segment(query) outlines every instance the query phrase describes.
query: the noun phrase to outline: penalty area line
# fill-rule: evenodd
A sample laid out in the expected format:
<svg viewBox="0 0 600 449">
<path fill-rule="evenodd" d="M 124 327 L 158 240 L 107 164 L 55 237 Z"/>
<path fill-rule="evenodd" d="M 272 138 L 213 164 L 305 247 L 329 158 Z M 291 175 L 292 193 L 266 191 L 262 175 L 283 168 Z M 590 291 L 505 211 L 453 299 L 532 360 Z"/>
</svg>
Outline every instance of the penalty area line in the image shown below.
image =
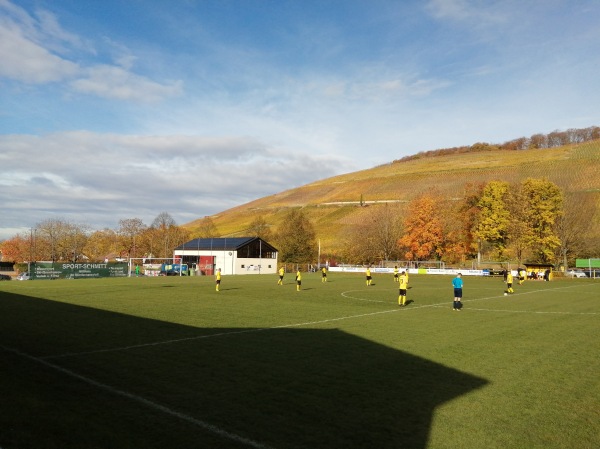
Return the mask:
<svg viewBox="0 0 600 449">
<path fill-rule="evenodd" d="M 34 356 L 28 354 L 13 348 L 9 348 L 0 344 L 0 348 L 6 351 L 40 364 L 59 372 L 67 376 L 77 379 L 94 387 L 128 399 L 163 413 L 190 423 L 212 433 L 244 445 L 258 449 L 272 449 L 271 447 L 220 428 L 214 425 L 177 411 L 143 397 L 111 386 L 77 373 L 68 369 Z"/>
</svg>

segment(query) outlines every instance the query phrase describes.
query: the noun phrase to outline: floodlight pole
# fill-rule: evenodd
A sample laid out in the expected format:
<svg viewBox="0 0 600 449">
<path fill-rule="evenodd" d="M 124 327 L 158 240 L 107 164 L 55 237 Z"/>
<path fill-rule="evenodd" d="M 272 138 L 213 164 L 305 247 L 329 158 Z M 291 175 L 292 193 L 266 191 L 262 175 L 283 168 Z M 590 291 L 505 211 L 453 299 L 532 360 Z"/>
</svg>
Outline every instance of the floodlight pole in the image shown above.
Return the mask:
<svg viewBox="0 0 600 449">
<path fill-rule="evenodd" d="M 180 264 L 179 273 L 180 277 L 182 276 L 183 258 L 185 254 L 185 243 L 184 241 L 183 248 L 183 252 L 180 259 Z"/>
<path fill-rule="evenodd" d="M 317 266 L 320 270 L 320 264 L 321 250 L 321 246 L 320 237 L 318 240 L 318 257 Z"/>
<path fill-rule="evenodd" d="M 262 260 L 262 241 L 259 236 L 259 274 L 261 274 Z"/>
</svg>

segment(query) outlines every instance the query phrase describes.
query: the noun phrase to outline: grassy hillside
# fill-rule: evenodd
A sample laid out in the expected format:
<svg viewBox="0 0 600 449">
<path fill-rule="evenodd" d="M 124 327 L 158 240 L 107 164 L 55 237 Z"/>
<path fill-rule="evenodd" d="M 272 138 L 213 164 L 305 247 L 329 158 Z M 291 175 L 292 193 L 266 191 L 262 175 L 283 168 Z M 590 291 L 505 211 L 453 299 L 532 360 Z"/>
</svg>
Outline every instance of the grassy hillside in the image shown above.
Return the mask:
<svg viewBox="0 0 600 449">
<path fill-rule="evenodd" d="M 400 209 L 416 196 L 433 188 L 443 196 L 449 199 L 462 197 L 465 185 L 472 183 L 483 183 L 493 180 L 499 180 L 515 183 L 529 177 L 548 179 L 562 188 L 565 193 L 576 193 L 593 196 L 599 212 L 600 208 L 600 141 L 593 141 L 582 144 L 548 149 L 534 149 L 519 151 L 498 150 L 424 157 L 407 161 L 400 161 L 356 172 L 329 178 L 259 199 L 222 212 L 211 217 L 221 236 L 243 235 L 251 222 L 260 215 L 275 231 L 289 207 L 302 207 L 315 225 L 324 253 L 337 251 L 339 239 L 350 226 L 372 212 L 372 208 L 387 203 L 397 204 Z M 184 225 L 193 232 L 198 226 L 200 219 Z M 360 207 L 361 199 L 369 207 Z M 600 219 L 598 210 L 595 216 Z"/>
</svg>

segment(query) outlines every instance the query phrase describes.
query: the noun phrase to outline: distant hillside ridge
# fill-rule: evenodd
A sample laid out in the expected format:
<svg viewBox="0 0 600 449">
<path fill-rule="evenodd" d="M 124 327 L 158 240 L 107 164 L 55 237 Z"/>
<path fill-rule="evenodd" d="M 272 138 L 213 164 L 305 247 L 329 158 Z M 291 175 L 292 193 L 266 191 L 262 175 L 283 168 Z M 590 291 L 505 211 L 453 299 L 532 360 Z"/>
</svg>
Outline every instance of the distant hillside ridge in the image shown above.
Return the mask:
<svg viewBox="0 0 600 449">
<path fill-rule="evenodd" d="M 488 151 L 498 150 L 517 151 L 521 150 L 553 148 L 567 145 L 587 142 L 600 139 L 600 127 L 594 126 L 588 128 L 576 129 L 569 129 L 565 131 L 556 130 L 548 134 L 535 134 L 528 138 L 524 137 L 519 138 L 508 141 L 501 144 L 479 143 L 479 142 L 469 146 L 464 146 L 424 151 L 395 160 L 391 163 L 403 162 L 426 157 L 434 157 L 460 153 Z"/>
<path fill-rule="evenodd" d="M 302 208 L 314 225 L 323 252 L 335 253 L 349 228 L 368 219 L 374 208 L 392 204 L 401 215 L 409 202 L 419 195 L 434 190 L 449 201 L 462 198 L 468 185 L 480 184 L 495 180 L 518 183 L 527 178 L 544 178 L 556 184 L 567 194 L 591 196 L 597 206 L 595 218 L 600 221 L 600 139 L 550 148 L 531 148 L 525 151 L 509 151 L 500 148 L 470 152 L 452 152 L 431 157 L 416 158 L 328 178 L 252 201 L 211 216 L 220 236 L 236 236 L 245 235 L 252 221 L 260 217 L 276 232 L 289 208 Z M 199 231 L 202 217 L 184 225 L 192 234 Z"/>
</svg>

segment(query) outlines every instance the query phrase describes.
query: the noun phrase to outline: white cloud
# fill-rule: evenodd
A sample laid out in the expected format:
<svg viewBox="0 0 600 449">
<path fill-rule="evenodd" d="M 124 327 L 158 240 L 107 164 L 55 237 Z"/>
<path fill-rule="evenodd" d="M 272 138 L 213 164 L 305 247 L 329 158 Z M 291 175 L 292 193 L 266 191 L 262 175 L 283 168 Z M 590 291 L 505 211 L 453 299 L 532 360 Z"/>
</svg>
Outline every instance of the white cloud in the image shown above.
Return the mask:
<svg viewBox="0 0 600 449">
<path fill-rule="evenodd" d="M 135 215 L 149 221 L 162 210 L 191 219 L 332 175 L 366 168 L 424 150 L 470 144 L 477 141 L 500 142 L 524 135 L 595 124 L 597 120 L 597 8 L 592 0 L 583 0 L 587 12 L 563 0 L 529 2 L 470 0 L 433 0 L 426 2 L 394 2 L 375 8 L 353 4 L 326 8 L 304 5 L 294 17 L 264 11 L 255 24 L 242 27 L 213 22 L 206 13 L 231 14 L 232 24 L 257 11 L 240 4 L 235 12 L 214 1 L 199 8 L 151 1 L 150 7 L 110 2 L 103 18 L 83 9 L 66 10 L 74 28 L 62 27 L 60 17 L 42 9 L 30 12 L 6 0 L 0 0 L 0 131 L 33 135 L 6 135 L 0 139 L 0 203 L 6 197 L 11 207 L 0 213 L 0 228 L 34 224 L 49 213 L 78 215 L 94 226 Z M 123 8 L 140 16 L 134 30 L 126 20 L 103 21 L 111 13 L 123 20 Z M 93 36 L 83 27 L 93 23 Z"/>
<path fill-rule="evenodd" d="M 152 102 L 159 101 L 167 97 L 180 95 L 183 90 L 183 85 L 182 81 L 175 81 L 170 84 L 161 84 L 153 81 L 145 77 L 134 74 L 120 67 L 105 65 L 97 65 L 86 70 L 86 76 L 72 81 L 71 84 L 74 90 L 82 93 L 93 94 L 101 97 L 144 102 Z"/>
<path fill-rule="evenodd" d="M 467 21 L 478 26 L 504 22 L 506 19 L 505 11 L 511 8 L 510 2 L 503 1 L 496 5 L 492 2 L 484 0 L 430 0 L 427 4 L 426 8 L 434 18 L 441 20 Z"/>
<path fill-rule="evenodd" d="M 84 49 L 93 53 L 94 51 L 92 47 L 78 36 L 63 29 L 59 23 L 55 15 L 48 11 L 44 10 L 39 10 L 35 13 L 38 18 L 39 37 L 35 40 L 41 45 L 45 45 L 57 52 L 61 52 L 68 51 L 68 47 L 80 49 Z"/>
<path fill-rule="evenodd" d="M 65 82 L 76 92 L 107 98 L 145 103 L 159 101 L 169 97 L 181 95 L 183 88 L 183 82 L 179 80 L 166 83 L 161 83 L 139 74 L 130 71 L 136 58 L 123 45 L 110 41 L 110 46 L 117 49 L 116 65 L 99 63 L 91 66 L 83 62 L 83 58 L 77 59 L 77 51 L 82 49 L 87 53 L 95 54 L 95 50 L 78 36 L 63 29 L 54 15 L 46 10 L 37 10 L 37 20 L 23 9 L 5 0 L 0 0 L 0 76 L 28 84 L 41 84 Z M 65 53 L 73 54 L 70 59 L 65 57 Z"/>
<path fill-rule="evenodd" d="M 30 227 L 48 217 L 59 216 L 78 222 L 85 222 L 95 228 L 114 227 L 120 218 L 139 217 L 149 224 L 161 211 L 167 211 L 182 224 L 187 220 L 216 213 L 234 206 L 336 174 L 345 160 L 318 154 L 298 154 L 283 148 L 276 148 L 252 138 L 235 137 L 167 136 L 149 136 L 100 134 L 88 132 L 66 132 L 40 136 L 9 135 L 0 137 L 0 181 L 0 202 L 3 206 L 0 228 L 12 229 L 26 222 Z"/>
<path fill-rule="evenodd" d="M 470 17 L 472 13 L 469 7 L 468 0 L 430 0 L 427 7 L 434 17 L 441 19 L 445 18 L 449 18 L 462 20 Z"/>
<path fill-rule="evenodd" d="M 40 84 L 62 81 L 77 75 L 79 71 L 78 65 L 54 54 L 23 36 L 21 32 L 14 24 L 2 23 L 0 27 L 0 69 L 0 76 L 27 83 Z"/>
</svg>

